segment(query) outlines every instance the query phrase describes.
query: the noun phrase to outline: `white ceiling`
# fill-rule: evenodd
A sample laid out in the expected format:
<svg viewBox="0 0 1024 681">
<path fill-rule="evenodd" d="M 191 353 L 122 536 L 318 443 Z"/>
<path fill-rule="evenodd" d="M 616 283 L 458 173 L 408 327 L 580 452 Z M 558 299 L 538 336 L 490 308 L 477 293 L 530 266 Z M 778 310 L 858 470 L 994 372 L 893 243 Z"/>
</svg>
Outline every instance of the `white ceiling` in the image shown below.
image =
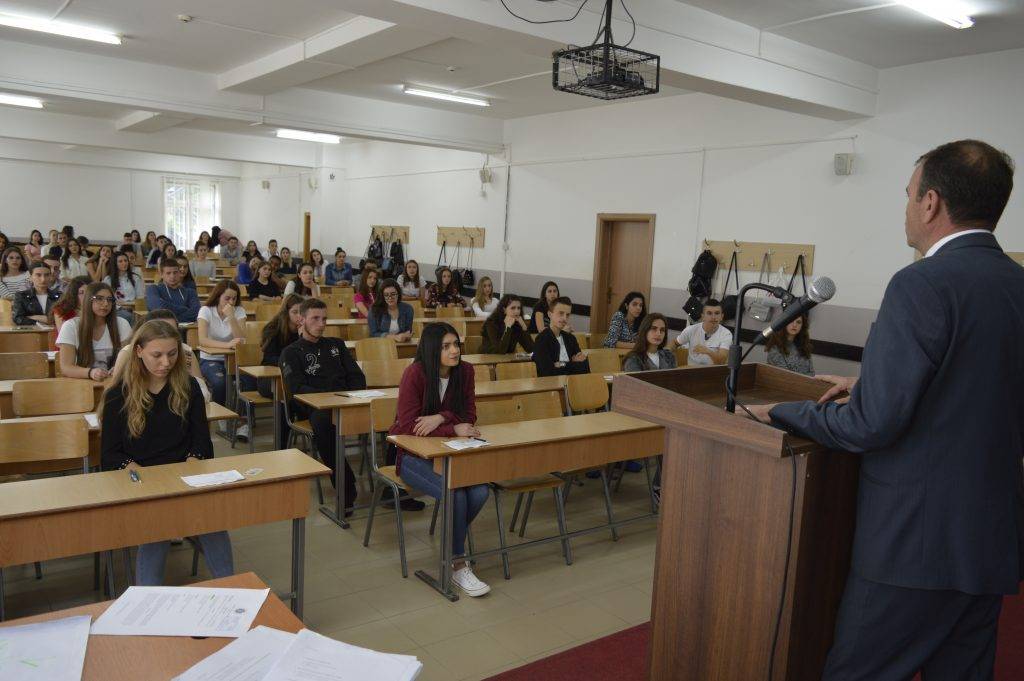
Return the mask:
<svg viewBox="0 0 1024 681">
<path fill-rule="evenodd" d="M 825 18 L 774 30 L 779 35 L 879 68 L 887 68 L 927 61 L 1024 47 L 1024 0 L 961 0 L 977 23 L 970 29 L 956 30 L 900 5 Z M 698 7 L 758 28 L 765 28 L 848 10 L 887 4 L 883 0 L 687 0 L 684 4 Z"/>
</svg>

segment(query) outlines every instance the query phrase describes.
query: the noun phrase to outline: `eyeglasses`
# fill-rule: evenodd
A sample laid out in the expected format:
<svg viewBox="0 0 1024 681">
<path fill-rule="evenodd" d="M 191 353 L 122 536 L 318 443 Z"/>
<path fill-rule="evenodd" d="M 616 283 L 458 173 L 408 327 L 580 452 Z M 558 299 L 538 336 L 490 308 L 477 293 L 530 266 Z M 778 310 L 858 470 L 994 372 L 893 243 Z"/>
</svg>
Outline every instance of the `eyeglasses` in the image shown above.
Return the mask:
<svg viewBox="0 0 1024 681">
<path fill-rule="evenodd" d="M 388 298 L 396 298 L 400 295 L 396 292 L 390 291 L 392 292 L 387 292 L 383 293 L 383 297 L 387 299 Z"/>
<path fill-rule="evenodd" d="M 95 295 L 90 299 L 94 302 L 104 303 L 111 304 L 114 302 L 114 298 L 110 296 L 105 296 Z"/>
</svg>

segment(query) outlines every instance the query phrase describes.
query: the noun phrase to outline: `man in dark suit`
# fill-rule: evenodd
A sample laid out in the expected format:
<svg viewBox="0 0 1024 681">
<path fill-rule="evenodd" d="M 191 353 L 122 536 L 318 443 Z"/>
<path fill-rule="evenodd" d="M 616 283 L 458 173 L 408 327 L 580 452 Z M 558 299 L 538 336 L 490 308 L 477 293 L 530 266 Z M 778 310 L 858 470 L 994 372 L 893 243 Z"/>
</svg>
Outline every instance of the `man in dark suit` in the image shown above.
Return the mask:
<svg viewBox="0 0 1024 681">
<path fill-rule="evenodd" d="M 828 681 L 904 681 L 920 670 L 927 681 L 993 679 L 997 623 L 1004 594 L 1017 594 L 1024 569 L 1024 270 L 1004 254 L 992 233 L 1012 192 L 1012 159 L 983 142 L 966 140 L 942 145 L 920 158 L 909 183 L 906 216 L 907 242 L 926 256 L 897 273 L 890 281 L 864 350 L 860 379 L 831 379 L 836 385 L 819 401 L 752 407 L 755 416 L 834 448 L 862 454 L 853 557 L 824 677 Z M 827 401 L 848 389 L 849 400 Z"/>
</svg>

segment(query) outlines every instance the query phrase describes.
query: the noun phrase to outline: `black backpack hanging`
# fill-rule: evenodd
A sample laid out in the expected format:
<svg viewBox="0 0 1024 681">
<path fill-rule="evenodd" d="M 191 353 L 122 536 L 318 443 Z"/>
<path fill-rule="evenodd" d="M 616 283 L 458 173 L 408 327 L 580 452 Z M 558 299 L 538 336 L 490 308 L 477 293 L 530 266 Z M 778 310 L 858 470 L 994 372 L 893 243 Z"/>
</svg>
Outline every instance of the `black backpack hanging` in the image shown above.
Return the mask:
<svg viewBox="0 0 1024 681">
<path fill-rule="evenodd" d="M 787 286 L 787 290 L 792 294 L 795 282 L 798 271 L 801 277 L 803 291 L 803 295 L 807 296 L 807 289 L 804 254 L 799 254 L 790 280 Z M 781 307 L 785 309 L 789 303 L 783 302 Z"/>
<path fill-rule="evenodd" d="M 371 234 L 371 239 L 367 249 L 366 258 L 376 260 L 378 264 L 382 264 L 383 256 L 383 245 L 379 236 L 375 237 Z"/>
<path fill-rule="evenodd" d="M 688 289 L 690 296 L 684 304 L 683 309 L 695 323 L 700 317 L 704 299 L 712 294 L 711 283 L 718 266 L 715 256 L 709 249 L 705 249 L 698 257 L 691 270 L 692 276 L 688 283 Z"/>
<path fill-rule="evenodd" d="M 461 255 L 461 243 L 456 241 L 456 249 L 453 257 L 454 265 L 450 268 L 452 272 L 452 282 L 455 287 L 457 292 L 461 295 L 463 291 L 463 271 L 459 266 Z"/>
<path fill-rule="evenodd" d="M 400 237 L 391 243 L 389 254 L 392 262 L 393 272 L 403 273 L 405 263 L 403 246 Z"/>
<path fill-rule="evenodd" d="M 470 238 L 469 254 L 467 267 L 462 272 L 462 276 L 461 276 L 463 288 L 473 288 L 475 285 L 475 274 L 472 268 L 473 253 L 474 245 L 474 239 Z"/>
<path fill-rule="evenodd" d="M 723 311 L 723 321 L 730 321 L 736 318 L 738 302 L 738 295 L 726 293 L 729 287 L 730 279 L 734 277 L 738 294 L 740 286 L 738 271 L 738 252 L 734 250 L 731 257 L 729 267 L 726 276 L 721 300 Z"/>
</svg>

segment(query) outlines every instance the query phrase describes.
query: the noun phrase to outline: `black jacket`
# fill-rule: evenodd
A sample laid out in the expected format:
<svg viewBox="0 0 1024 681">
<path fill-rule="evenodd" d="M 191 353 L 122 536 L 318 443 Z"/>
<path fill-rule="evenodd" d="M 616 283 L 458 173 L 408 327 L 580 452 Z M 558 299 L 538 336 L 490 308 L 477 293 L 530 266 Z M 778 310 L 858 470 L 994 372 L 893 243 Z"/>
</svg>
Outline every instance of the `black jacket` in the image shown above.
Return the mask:
<svg viewBox="0 0 1024 681">
<path fill-rule="evenodd" d="M 590 373 L 589 361 L 585 359 L 581 362 L 568 361 L 559 366 L 560 346 L 552 331 L 548 328 L 538 335 L 534 341 L 533 360 L 536 365 L 538 376 L 543 376 Z M 561 332 L 561 336 L 564 340 L 567 353 L 570 358 L 580 352 L 579 344 L 575 336 L 571 333 Z"/>
<path fill-rule="evenodd" d="M 282 350 L 280 361 L 283 379 L 290 393 L 295 394 L 366 389 L 365 376 L 347 349 L 344 340 L 331 337 L 323 337 L 316 343 L 311 343 L 301 337 Z M 292 405 L 297 414 L 307 415 L 309 410 L 296 403 Z"/>
<path fill-rule="evenodd" d="M 1003 253 L 992 234 L 969 234 L 951 240 L 936 253 L 901 270 L 891 279 L 864 350 L 860 378 L 847 405 L 804 402 L 778 405 L 771 412 L 772 422 L 833 448 L 862 454 L 852 568 L 862 578 L 895 586 L 983 594 L 1016 594 L 1024 572 L 1024 484 L 1021 477 L 1024 437 L 1024 270 Z"/>
<path fill-rule="evenodd" d="M 508 354 L 516 352 L 516 346 L 520 345 L 525 352 L 533 351 L 534 341 L 528 330 L 524 330 L 517 322 L 511 327 L 506 327 L 503 319 L 496 322 L 488 321 L 483 324 L 483 338 L 481 343 L 480 352 L 486 354 Z"/>
<path fill-rule="evenodd" d="M 276 335 L 269 339 L 263 347 L 263 352 L 261 361 L 261 365 L 268 366 L 280 366 L 280 358 L 284 348 L 299 339 L 298 333 L 289 333 L 284 345 Z M 273 390 L 272 383 L 274 379 L 262 378 L 258 382 L 258 392 L 264 397 L 269 398 L 273 397 Z"/>
<path fill-rule="evenodd" d="M 32 325 L 36 322 L 28 317 L 35 315 L 45 315 L 49 313 L 53 305 L 60 297 L 59 293 L 51 289 L 48 293 L 46 310 L 41 309 L 34 287 L 27 290 L 18 292 L 15 296 L 12 305 L 12 318 L 15 325 L 22 326 Z"/>
</svg>

